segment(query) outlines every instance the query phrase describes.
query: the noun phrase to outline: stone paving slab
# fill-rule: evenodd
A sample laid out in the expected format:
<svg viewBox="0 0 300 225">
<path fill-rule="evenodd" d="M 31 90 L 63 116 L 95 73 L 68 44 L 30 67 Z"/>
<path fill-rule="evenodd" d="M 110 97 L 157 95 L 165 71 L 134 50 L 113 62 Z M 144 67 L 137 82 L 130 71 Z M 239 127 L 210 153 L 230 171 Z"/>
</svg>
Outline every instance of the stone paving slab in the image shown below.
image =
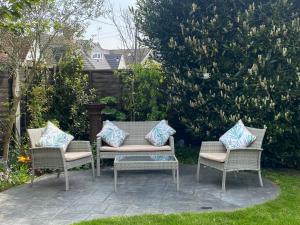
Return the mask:
<svg viewBox="0 0 300 225">
<path fill-rule="evenodd" d="M 11 225 L 52 225 L 69 224 L 80 221 L 113 216 L 136 215 L 154 213 L 169 213 L 226 210 L 233 210 L 261 203 L 274 198 L 279 194 L 279 187 L 264 178 L 264 188 L 259 187 L 258 175 L 249 172 L 229 173 L 227 180 L 227 192 L 223 193 L 221 189 L 221 172 L 205 167 L 201 171 L 200 183 L 197 183 L 195 178 L 196 166 L 185 165 L 180 167 L 180 191 L 176 192 L 176 185 L 172 179 L 171 171 L 155 171 L 119 172 L 118 193 L 114 192 L 112 168 L 105 168 L 93 183 L 90 170 L 73 171 L 69 172 L 70 184 L 70 191 L 64 192 L 64 177 L 56 178 L 56 174 L 45 175 L 37 179 L 32 187 L 28 184 L 21 185 L 0 193 L 0 224 Z"/>
</svg>

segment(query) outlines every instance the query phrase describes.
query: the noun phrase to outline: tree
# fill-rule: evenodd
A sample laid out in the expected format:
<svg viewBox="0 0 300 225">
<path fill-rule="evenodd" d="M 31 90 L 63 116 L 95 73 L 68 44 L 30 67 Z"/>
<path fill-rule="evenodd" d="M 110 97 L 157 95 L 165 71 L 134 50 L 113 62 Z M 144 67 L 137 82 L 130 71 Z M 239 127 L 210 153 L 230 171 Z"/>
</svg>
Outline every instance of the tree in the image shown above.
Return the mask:
<svg viewBox="0 0 300 225">
<path fill-rule="evenodd" d="M 6 16 L 4 21 L 6 26 L 0 26 L 0 52 L 4 52 L 8 55 L 4 65 L 9 72 L 14 82 L 13 89 L 13 98 L 9 108 L 9 116 L 7 120 L 7 127 L 3 143 L 4 147 L 4 160 L 8 159 L 9 144 L 16 116 L 18 116 L 22 94 L 31 87 L 33 82 L 40 75 L 39 71 L 43 66 L 51 53 L 49 46 L 57 36 L 63 36 L 68 40 L 81 35 L 88 19 L 98 17 L 102 12 L 103 0 L 91 0 L 87 1 L 75 0 L 43 0 L 37 1 L 33 4 L 25 4 L 21 7 L 17 6 L 18 14 L 15 18 Z M 24 63 L 24 59 L 23 55 L 25 46 L 30 46 L 29 62 Z M 25 77 L 26 82 L 20 82 L 20 69 L 26 72 Z M 20 1 L 9 1 L 10 3 L 16 3 Z"/>
<path fill-rule="evenodd" d="M 130 117 L 129 119 L 133 121 L 158 120 L 165 119 L 167 115 L 167 108 L 168 106 L 167 101 L 164 97 L 165 93 L 164 91 L 166 87 L 166 77 L 159 64 L 153 61 L 147 61 L 144 65 L 138 64 L 132 64 L 128 70 L 122 70 L 117 73 L 120 78 L 122 86 L 122 93 L 121 97 L 122 107 Z"/>
<path fill-rule="evenodd" d="M 300 27 L 299 2 L 292 0 L 244 0 L 240 1 L 230 0 L 189 0 L 185 1 L 175 0 L 140 0 L 137 4 L 137 9 L 135 19 L 143 36 L 143 43 L 153 49 L 157 57 L 161 60 L 163 67 L 167 74 L 169 100 L 178 117 L 190 135 L 200 140 L 216 140 L 240 118 L 249 126 L 259 127 L 266 126 L 267 130 L 265 145 L 264 163 L 273 166 L 300 167 L 300 155 L 297 141 L 300 137 L 299 127 L 300 121 L 299 109 L 300 101 L 299 85 L 300 63 Z"/>
<path fill-rule="evenodd" d="M 130 59 L 130 61 L 134 63 L 138 63 L 145 55 L 148 51 L 148 49 L 144 48 L 142 48 L 139 38 L 139 33 L 137 27 L 134 22 L 134 18 L 135 10 L 133 7 L 129 7 L 126 9 L 120 9 L 116 11 L 113 5 L 109 3 L 109 9 L 107 15 L 107 16 L 112 22 L 117 31 L 122 44 L 121 48 L 126 51 L 127 56 L 126 57 Z"/>
</svg>

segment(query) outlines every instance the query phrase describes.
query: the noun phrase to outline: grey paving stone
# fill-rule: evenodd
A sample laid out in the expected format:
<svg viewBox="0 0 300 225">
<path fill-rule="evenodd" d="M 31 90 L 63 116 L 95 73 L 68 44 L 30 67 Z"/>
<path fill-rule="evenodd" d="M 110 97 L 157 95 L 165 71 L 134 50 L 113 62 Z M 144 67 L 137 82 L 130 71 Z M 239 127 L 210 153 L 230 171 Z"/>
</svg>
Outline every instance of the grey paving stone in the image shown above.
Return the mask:
<svg viewBox="0 0 300 225">
<path fill-rule="evenodd" d="M 93 183 L 89 170 L 70 171 L 70 191 L 64 192 L 64 177 L 56 178 L 55 174 L 42 176 L 36 180 L 33 187 L 27 184 L 16 187 L 0 193 L 0 224 L 11 225 L 51 225 L 70 224 L 78 221 L 115 216 L 165 213 L 192 212 L 199 211 L 234 210 L 239 208 L 261 203 L 274 198 L 278 195 L 278 187 L 268 180 L 264 180 L 264 188 L 259 187 L 257 174 L 242 172 L 228 175 L 227 192 L 223 193 L 221 189 L 221 173 L 208 167 L 201 168 L 201 179 L 198 184 L 195 179 L 196 167 L 186 165 L 180 167 L 180 191 L 176 192 L 176 187 L 170 171 L 153 171 L 121 172 L 118 181 L 118 192 L 114 193 L 113 172 L 111 168 L 103 168 L 101 175 Z"/>
</svg>

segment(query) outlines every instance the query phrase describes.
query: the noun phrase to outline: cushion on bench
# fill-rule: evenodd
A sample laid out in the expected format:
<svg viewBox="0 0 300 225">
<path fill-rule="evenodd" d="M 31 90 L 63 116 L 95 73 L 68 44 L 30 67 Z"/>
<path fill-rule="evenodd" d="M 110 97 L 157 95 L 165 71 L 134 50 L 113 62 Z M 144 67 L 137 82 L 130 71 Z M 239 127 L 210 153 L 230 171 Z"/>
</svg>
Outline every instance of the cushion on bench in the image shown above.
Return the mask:
<svg viewBox="0 0 300 225">
<path fill-rule="evenodd" d="M 64 154 L 65 156 L 65 160 L 67 161 L 71 161 L 79 159 L 86 157 L 88 157 L 92 155 L 92 153 L 90 152 L 68 152 Z"/>
<path fill-rule="evenodd" d="M 226 157 L 226 153 L 200 153 L 200 156 L 203 158 L 219 162 L 223 163 L 224 162 L 225 162 Z"/>
<path fill-rule="evenodd" d="M 105 151 L 120 152 L 142 152 L 140 151 L 144 152 L 167 151 L 171 151 L 171 146 L 166 145 L 164 146 L 143 145 L 142 145 L 124 145 L 119 147 L 103 146 L 101 147 L 101 151 Z"/>
</svg>

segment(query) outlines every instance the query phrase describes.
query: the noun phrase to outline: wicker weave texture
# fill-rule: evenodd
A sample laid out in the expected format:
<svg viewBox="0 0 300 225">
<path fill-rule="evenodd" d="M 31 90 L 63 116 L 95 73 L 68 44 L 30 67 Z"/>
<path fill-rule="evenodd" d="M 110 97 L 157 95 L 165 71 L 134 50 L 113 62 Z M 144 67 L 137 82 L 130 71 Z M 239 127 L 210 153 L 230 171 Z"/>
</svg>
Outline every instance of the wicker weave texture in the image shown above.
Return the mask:
<svg viewBox="0 0 300 225">
<path fill-rule="evenodd" d="M 131 121 L 133 122 L 128 121 L 124 122 L 125 121 L 113 121 L 113 123 L 121 129 L 129 133 L 129 135 L 125 140 L 123 144 L 126 145 L 145 145 L 150 144 L 145 138 L 146 134 L 148 134 L 154 126 L 160 122 L 161 121 Z"/>
<path fill-rule="evenodd" d="M 49 147 L 36 147 L 36 144 L 39 140 L 43 132 L 44 128 L 39 128 L 37 129 L 28 129 L 27 131 L 30 137 L 32 162 L 32 184 L 33 182 L 35 169 L 55 169 L 59 171 L 63 171 L 65 173 L 66 189 L 67 191 L 69 188 L 68 173 L 68 169 L 84 165 L 90 163 L 92 164 L 92 173 L 94 177 L 94 162 L 92 154 L 88 157 L 83 157 L 75 160 L 69 161 L 65 161 L 65 152 L 61 148 Z M 66 152 L 91 152 L 91 147 L 89 141 L 72 141 L 68 146 Z"/>
<path fill-rule="evenodd" d="M 262 144 L 266 129 L 260 129 L 248 127 L 247 128 L 252 134 L 256 136 L 256 140 L 248 147 L 240 149 L 226 150 L 222 143 L 218 141 L 210 142 L 202 142 L 199 155 L 198 161 L 197 174 L 197 180 L 199 180 L 200 164 L 201 164 L 223 171 L 222 188 L 225 192 L 226 172 L 236 171 L 249 170 L 257 171 L 259 176 L 260 185 L 262 186 L 261 171 L 261 154 L 263 150 L 262 148 Z M 226 158 L 224 163 L 219 162 L 201 157 L 200 153 L 226 153 Z"/>
<path fill-rule="evenodd" d="M 130 134 L 126 139 L 123 144 L 126 145 L 147 145 L 151 144 L 145 139 L 146 134 L 157 124 L 161 121 L 113 121 L 113 123 L 121 129 Z M 154 155 L 152 154 L 161 155 L 171 155 L 169 154 L 175 155 L 175 151 L 174 138 L 175 137 L 171 136 L 167 144 L 171 146 L 171 151 L 166 151 L 146 152 L 130 152 L 110 151 L 112 152 L 106 151 L 101 151 L 101 149 L 104 144 L 99 136 L 97 139 L 97 175 L 100 176 L 100 163 L 101 159 L 114 159 L 116 155 Z"/>
</svg>

